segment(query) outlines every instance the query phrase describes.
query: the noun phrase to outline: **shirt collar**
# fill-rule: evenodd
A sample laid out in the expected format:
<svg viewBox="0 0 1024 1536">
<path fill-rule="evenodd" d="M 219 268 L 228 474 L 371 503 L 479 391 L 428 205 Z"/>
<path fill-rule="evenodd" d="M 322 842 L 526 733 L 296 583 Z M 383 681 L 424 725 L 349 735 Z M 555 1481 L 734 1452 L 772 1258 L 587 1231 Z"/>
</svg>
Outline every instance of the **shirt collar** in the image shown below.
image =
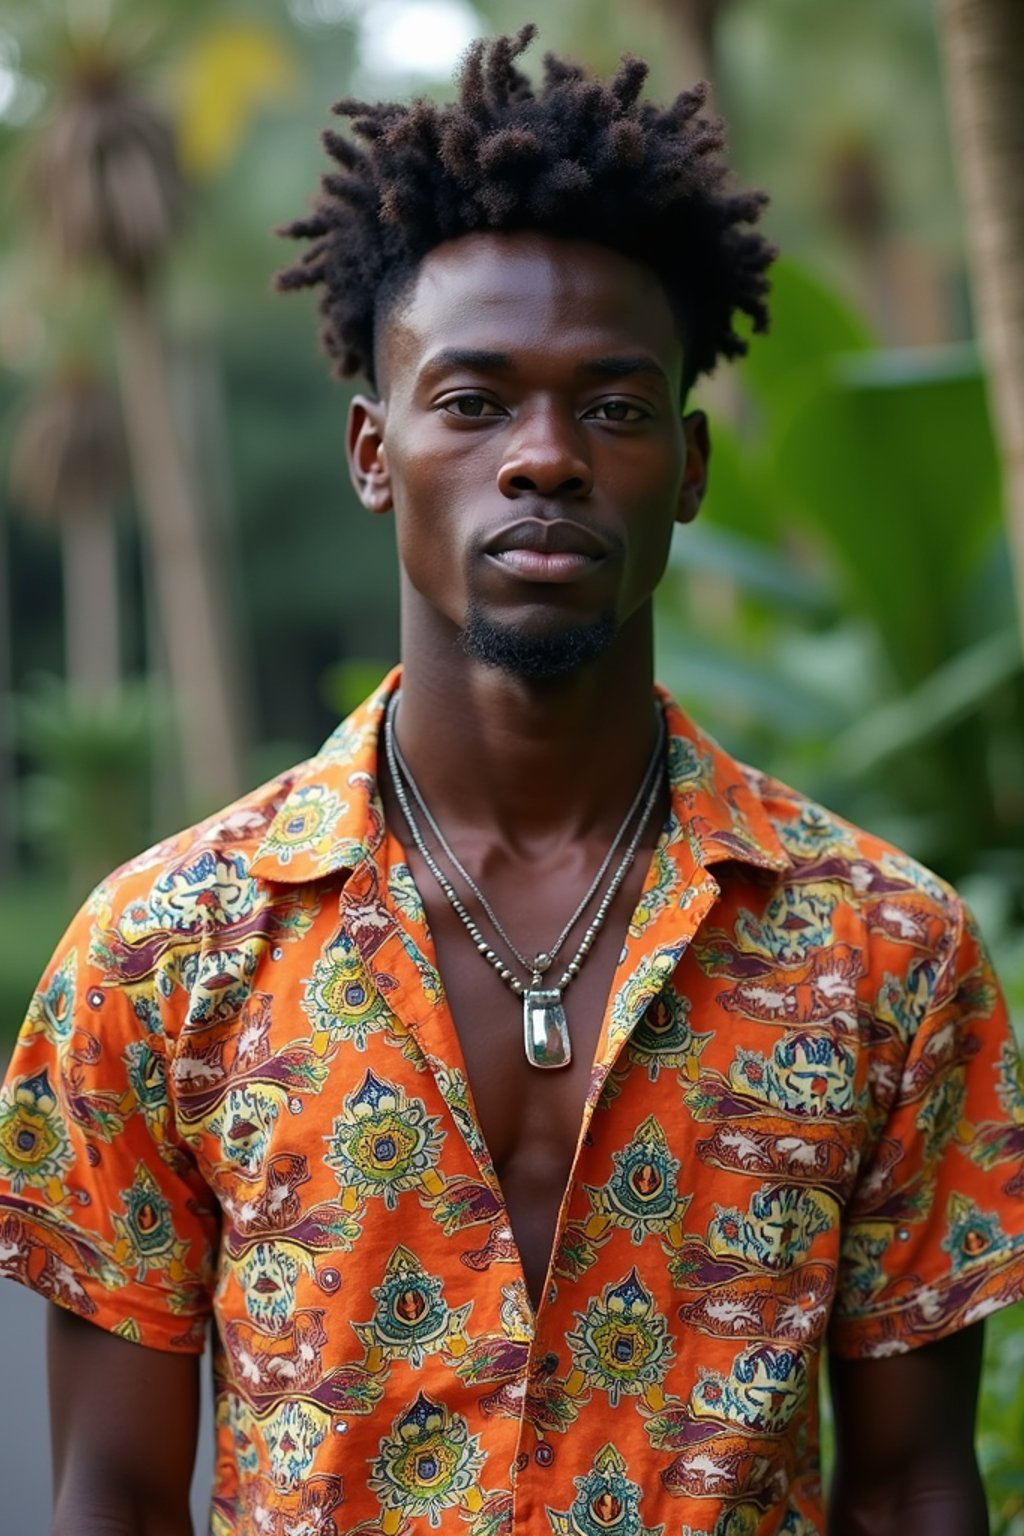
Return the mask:
<svg viewBox="0 0 1024 1536">
<path fill-rule="evenodd" d="M 400 683 L 400 668 L 393 669 L 375 692 L 331 734 L 318 754 L 299 767 L 253 862 L 250 873 L 260 878 L 293 884 L 352 870 L 375 857 L 385 833 L 377 782 L 378 741 L 387 701 Z M 673 823 L 689 842 L 698 863 L 706 866 L 729 859 L 777 871 L 791 866 L 757 791 L 757 779 L 692 722 L 660 686 L 657 693 L 665 710 Z"/>
</svg>

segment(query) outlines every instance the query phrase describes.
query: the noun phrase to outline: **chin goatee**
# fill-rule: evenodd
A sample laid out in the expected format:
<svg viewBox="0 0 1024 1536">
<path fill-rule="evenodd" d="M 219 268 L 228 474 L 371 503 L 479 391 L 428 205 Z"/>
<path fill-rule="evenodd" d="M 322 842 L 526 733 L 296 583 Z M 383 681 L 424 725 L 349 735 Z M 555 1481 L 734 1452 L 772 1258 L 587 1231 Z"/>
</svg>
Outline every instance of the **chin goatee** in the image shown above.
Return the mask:
<svg viewBox="0 0 1024 1536">
<path fill-rule="evenodd" d="M 560 632 L 546 635 L 536 635 L 514 625 L 499 625 L 471 607 L 460 637 L 461 650 L 471 658 L 525 680 L 553 679 L 566 675 L 597 660 L 610 646 L 615 636 L 614 614 L 608 611 L 590 625 L 568 628 Z"/>
</svg>

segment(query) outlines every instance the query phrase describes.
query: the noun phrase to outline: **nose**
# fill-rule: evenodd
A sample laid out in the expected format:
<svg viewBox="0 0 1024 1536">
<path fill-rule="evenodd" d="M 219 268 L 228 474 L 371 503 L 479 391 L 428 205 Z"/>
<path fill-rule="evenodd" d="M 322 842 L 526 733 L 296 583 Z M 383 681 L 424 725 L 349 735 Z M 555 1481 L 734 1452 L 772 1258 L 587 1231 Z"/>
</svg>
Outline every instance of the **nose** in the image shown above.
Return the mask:
<svg viewBox="0 0 1024 1536">
<path fill-rule="evenodd" d="M 582 499 L 590 495 L 593 489 L 593 475 L 584 432 L 577 421 L 552 408 L 542 408 L 524 413 L 507 439 L 506 452 L 498 472 L 498 488 L 509 500 L 525 495 Z"/>
</svg>

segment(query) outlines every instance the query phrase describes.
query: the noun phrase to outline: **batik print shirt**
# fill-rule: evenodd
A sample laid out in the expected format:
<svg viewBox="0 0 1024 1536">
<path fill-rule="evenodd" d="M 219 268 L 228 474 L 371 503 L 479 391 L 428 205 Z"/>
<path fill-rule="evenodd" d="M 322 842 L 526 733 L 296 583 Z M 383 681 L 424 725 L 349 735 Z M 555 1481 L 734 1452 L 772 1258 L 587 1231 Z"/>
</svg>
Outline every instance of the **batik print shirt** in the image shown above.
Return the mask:
<svg viewBox="0 0 1024 1536">
<path fill-rule="evenodd" d="M 70 929 L 32 1003 L 0 1102 L 0 1270 L 102 1327 L 155 1349 L 198 1352 L 213 1318 L 218 1442 L 211 1529 L 219 1536 L 414 1536 L 432 1530 L 470 1536 L 699 1536 L 824 1530 L 817 1458 L 817 1388 L 822 1345 L 848 1357 L 887 1356 L 937 1339 L 1018 1298 L 1024 1290 L 1024 1101 L 1002 1003 L 975 929 L 953 891 L 910 859 L 733 761 L 667 703 L 672 810 L 627 934 L 605 1018 L 543 1302 L 533 1314 L 499 1185 L 476 1116 L 417 890 L 382 816 L 376 786 L 378 728 L 393 676 L 307 764 L 129 864 L 98 889 Z"/>
</svg>

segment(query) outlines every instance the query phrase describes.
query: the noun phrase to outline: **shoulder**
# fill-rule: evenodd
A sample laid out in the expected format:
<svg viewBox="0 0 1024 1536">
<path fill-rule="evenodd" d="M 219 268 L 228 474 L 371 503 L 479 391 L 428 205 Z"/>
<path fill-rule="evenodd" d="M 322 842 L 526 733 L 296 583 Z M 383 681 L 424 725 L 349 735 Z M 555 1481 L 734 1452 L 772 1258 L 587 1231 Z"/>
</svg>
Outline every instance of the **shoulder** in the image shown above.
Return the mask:
<svg viewBox="0 0 1024 1536">
<path fill-rule="evenodd" d="M 793 922 L 804 921 L 824 928 L 831 937 L 833 958 L 840 952 L 848 958 L 848 973 L 869 1013 L 907 1046 L 924 1022 L 957 1003 L 986 1016 L 999 1007 L 998 989 L 976 921 L 955 888 L 945 879 L 889 841 L 859 827 L 788 786 L 756 770 L 744 769 L 748 784 L 758 798 L 790 863 L 781 877 L 781 895 Z"/>
<path fill-rule="evenodd" d="M 339 726 L 320 751 L 208 817 L 163 839 L 114 870 L 87 898 L 56 949 L 31 1009 L 68 1016 L 85 996 L 133 1028 L 174 1036 L 187 1019 L 200 1028 L 231 1016 L 244 1001 L 259 957 L 306 933 L 322 897 L 317 883 L 322 877 L 354 867 L 380 831 L 375 799 L 376 727 L 389 679 L 376 694 Z"/>
<path fill-rule="evenodd" d="M 176 928 L 215 924 L 220 904 L 211 904 L 210 897 L 237 898 L 239 882 L 250 879 L 250 871 L 284 804 L 317 759 L 312 759 L 290 768 L 212 815 L 161 840 L 118 867 L 95 888 L 87 905 L 94 910 L 125 908 L 130 902 L 149 897 L 157 902 L 161 920 Z"/>
<path fill-rule="evenodd" d="M 272 824 L 307 763 L 281 774 L 210 817 L 165 838 L 119 867 L 98 885 L 80 909 L 56 951 L 31 1008 L 37 1011 L 55 991 L 108 1013 L 113 1004 L 149 1032 L 175 1032 L 184 1006 L 212 1019 L 242 985 L 256 953 L 310 898 L 302 888 L 280 890 L 254 873 L 252 866 Z"/>
<path fill-rule="evenodd" d="M 854 908 L 882 921 L 895 901 L 905 906 L 912 901 L 956 926 L 962 921 L 963 904 L 950 882 L 891 842 L 851 822 L 797 790 L 760 771 L 743 765 L 742 771 L 749 787 L 759 800 L 789 860 L 791 878 L 804 883 L 820 881 L 833 885 Z"/>
<path fill-rule="evenodd" d="M 700 823 L 697 835 L 714 863 L 726 857 L 774 871 L 781 886 L 828 888 L 828 901 L 842 904 L 852 913 L 883 917 L 892 899 L 907 904 L 915 901 L 946 923 L 958 924 L 962 905 L 948 882 L 894 844 L 853 823 L 794 787 L 737 759 L 698 726 L 662 691 L 670 706 L 673 731 L 670 776 L 675 790 L 692 791 L 681 803 L 681 817 L 696 815 Z"/>
</svg>

